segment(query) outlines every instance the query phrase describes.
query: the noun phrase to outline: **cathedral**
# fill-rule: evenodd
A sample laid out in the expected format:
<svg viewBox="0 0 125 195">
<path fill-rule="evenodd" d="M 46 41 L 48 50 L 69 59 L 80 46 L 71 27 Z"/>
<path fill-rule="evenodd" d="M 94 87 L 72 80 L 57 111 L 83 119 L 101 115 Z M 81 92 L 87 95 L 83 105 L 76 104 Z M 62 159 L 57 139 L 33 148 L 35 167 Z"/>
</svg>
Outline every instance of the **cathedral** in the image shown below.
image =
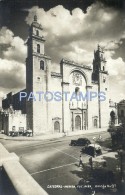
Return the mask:
<svg viewBox="0 0 125 195">
<path fill-rule="evenodd" d="M 85 65 L 74 62 L 67 59 L 62 58 L 59 65 L 60 67 L 60 71 L 55 70 L 51 63 L 51 57 L 46 55 L 44 50 L 45 40 L 43 33 L 43 29 L 41 25 L 37 22 L 37 16 L 34 16 L 34 20 L 31 25 L 29 31 L 29 36 L 27 42 L 26 74 L 26 89 L 22 91 L 26 94 L 30 94 L 31 92 L 34 94 L 39 91 L 44 92 L 60 92 L 62 95 L 60 101 L 46 101 L 43 97 L 40 102 L 39 100 L 34 101 L 34 99 L 28 101 L 25 99 L 23 103 L 19 101 L 19 97 L 20 91 L 16 96 L 16 102 L 15 100 L 17 106 L 16 110 L 21 109 L 26 115 L 26 129 L 32 129 L 33 135 L 45 133 L 65 133 L 75 131 L 86 131 L 89 129 L 102 128 L 108 126 L 110 118 L 109 105 L 109 76 L 108 72 L 106 68 L 106 61 L 104 57 L 104 53 L 101 47 L 99 45 L 94 52 L 92 66 Z M 76 94 L 76 96 L 83 92 L 83 94 L 90 94 L 91 98 L 84 98 L 79 101 L 74 98 L 66 100 L 64 95 L 67 91 L 70 94 Z M 102 93 L 106 96 L 105 97 L 102 102 L 99 94 Z M 6 107 L 4 102 L 8 100 L 6 98 L 3 102 L 3 110 Z M 15 103 L 12 103 L 13 108 Z"/>
</svg>

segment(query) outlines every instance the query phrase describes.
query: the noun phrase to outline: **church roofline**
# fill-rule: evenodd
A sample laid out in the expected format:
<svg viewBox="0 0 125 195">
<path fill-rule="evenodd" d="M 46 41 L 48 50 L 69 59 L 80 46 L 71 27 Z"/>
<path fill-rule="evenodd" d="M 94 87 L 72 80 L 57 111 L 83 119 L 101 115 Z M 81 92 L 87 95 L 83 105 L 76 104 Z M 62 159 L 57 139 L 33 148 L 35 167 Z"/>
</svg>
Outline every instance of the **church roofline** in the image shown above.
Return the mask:
<svg viewBox="0 0 125 195">
<path fill-rule="evenodd" d="M 45 41 L 45 40 L 44 36 L 40 36 L 32 34 L 32 38 L 31 36 L 32 39 L 37 39 L 41 41 Z"/>
<path fill-rule="evenodd" d="M 51 72 L 51 76 L 54 77 L 62 78 L 62 74 L 54 72 Z"/>
<path fill-rule="evenodd" d="M 44 54 L 36 53 L 38 52 L 33 52 L 33 54 L 31 55 L 37 56 L 38 58 L 38 56 L 43 58 L 51 60 L 51 57 Z"/>
<path fill-rule="evenodd" d="M 81 107 L 73 108 L 71 106 L 70 110 L 78 110 L 76 111 L 82 110 L 80 111 L 84 110 L 87 110 L 87 108 L 79 108 Z"/>
<path fill-rule="evenodd" d="M 80 64 L 76 62 L 66 59 L 63 58 L 60 63 L 60 64 L 64 63 L 70 65 L 78 67 L 81 67 L 85 69 L 92 70 L 91 66 Z"/>
<path fill-rule="evenodd" d="M 37 38 L 37 40 L 45 42 L 46 41 L 43 35 L 41 38 L 41 36 L 37 36 L 33 34 L 31 35 L 33 36 L 28 37 L 28 38 L 25 44 L 29 45 L 28 44 L 29 42 L 35 39 L 36 40 Z"/>
<path fill-rule="evenodd" d="M 16 91 L 12 91 L 6 94 L 6 97 L 2 97 L 4 98 L 1 100 L 5 100 L 9 97 L 7 96 L 12 96 L 16 95 L 21 92 L 26 92 L 26 88 L 24 89 L 23 89 L 19 91 L 15 92 Z"/>
</svg>

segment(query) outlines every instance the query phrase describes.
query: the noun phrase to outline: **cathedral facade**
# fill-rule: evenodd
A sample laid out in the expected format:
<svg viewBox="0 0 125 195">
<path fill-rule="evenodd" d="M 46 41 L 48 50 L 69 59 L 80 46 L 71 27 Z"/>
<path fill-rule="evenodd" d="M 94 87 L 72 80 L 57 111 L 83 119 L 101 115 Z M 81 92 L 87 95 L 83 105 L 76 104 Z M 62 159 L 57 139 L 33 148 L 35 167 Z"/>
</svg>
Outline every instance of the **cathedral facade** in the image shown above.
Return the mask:
<svg viewBox="0 0 125 195">
<path fill-rule="evenodd" d="M 43 97 L 39 102 L 38 100 L 26 101 L 27 127 L 28 128 L 33 130 L 33 134 L 47 133 L 52 132 L 68 132 L 81 130 L 82 131 L 89 129 L 100 128 L 108 126 L 110 117 L 109 112 L 109 99 L 108 95 L 109 89 L 109 77 L 108 73 L 106 69 L 106 61 L 102 50 L 99 45 L 97 49 L 94 53 L 93 66 L 82 65 L 66 59 L 62 59 L 60 63 L 60 71 L 58 72 L 54 69 L 51 63 L 51 58 L 45 54 L 44 47 L 45 43 L 45 39 L 43 36 L 43 30 L 41 25 L 37 21 L 36 15 L 30 27 L 29 36 L 27 43 L 28 51 L 26 62 L 26 90 L 27 94 L 33 93 L 34 94 L 39 91 L 44 92 L 57 92 L 62 94 L 60 101 L 47 101 Z M 90 94 L 91 98 L 84 98 L 79 101 L 74 98 L 66 100 L 64 95 L 66 92 L 70 94 L 76 93 L 76 97 L 81 91 L 84 94 Z M 105 94 L 105 98 L 102 102 L 99 96 L 100 92 L 101 93 Z"/>
<path fill-rule="evenodd" d="M 26 124 L 22 124 L 25 122 L 20 117 L 19 124 L 13 123 L 9 129 L 6 128 L 6 134 L 13 129 L 19 130 L 20 129 L 29 129 L 33 131 L 33 135 L 47 133 L 64 133 L 76 131 L 86 131 L 89 129 L 101 128 L 105 127 L 109 125 L 110 116 L 109 105 L 109 77 L 108 72 L 106 69 L 106 61 L 104 57 L 104 53 L 100 46 L 98 46 L 96 51 L 94 51 L 92 66 L 83 65 L 66 59 L 62 59 L 59 65 L 60 67 L 59 71 L 54 67 L 51 61 L 51 58 L 45 54 L 44 48 L 45 44 L 45 39 L 43 35 L 43 29 L 41 25 L 37 22 L 37 17 L 35 16 L 29 30 L 29 35 L 27 43 L 26 73 L 26 89 L 25 89 L 14 95 L 10 92 L 7 96 L 7 98 L 2 101 L 3 112 L 6 116 L 6 110 L 11 106 L 14 110 L 13 115 L 15 112 L 15 110 L 21 110 L 22 114 L 26 116 Z M 39 99 L 34 97 L 35 94 L 39 95 Z M 51 99 L 53 93 L 57 96 Z M 3 130 L 4 125 L 0 126 Z M 19 98 L 21 93 L 21 99 Z M 3 118 L 3 115 L 0 116 Z M 41 98 L 41 94 L 43 95 Z"/>
</svg>

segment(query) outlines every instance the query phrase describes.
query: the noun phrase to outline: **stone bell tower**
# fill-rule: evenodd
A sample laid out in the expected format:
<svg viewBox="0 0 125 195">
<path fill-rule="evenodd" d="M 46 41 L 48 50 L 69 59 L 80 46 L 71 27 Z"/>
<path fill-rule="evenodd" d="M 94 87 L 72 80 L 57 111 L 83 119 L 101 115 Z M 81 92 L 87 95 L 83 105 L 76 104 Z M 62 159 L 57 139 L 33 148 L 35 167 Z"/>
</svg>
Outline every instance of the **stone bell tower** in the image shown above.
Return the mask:
<svg viewBox="0 0 125 195">
<path fill-rule="evenodd" d="M 42 24 L 39 24 L 37 20 L 37 16 L 35 14 L 34 19 L 29 29 L 29 37 L 27 43 L 27 48 L 26 69 L 26 90 L 28 95 L 32 92 L 37 97 L 35 102 L 35 98 L 30 98 L 27 102 L 27 128 L 32 130 L 34 135 L 35 134 L 39 134 L 44 132 L 47 131 L 48 123 L 48 106 L 46 101 L 37 94 L 37 92 L 44 92 L 48 90 L 49 84 L 51 60 L 46 54 L 45 56 L 44 48 L 45 40 L 43 34 L 43 29 L 41 25 Z"/>
<path fill-rule="evenodd" d="M 92 81 L 97 83 L 98 85 L 98 94 L 100 93 L 104 94 L 105 98 L 104 101 L 100 101 L 99 97 L 98 99 L 98 105 L 99 123 L 99 128 L 103 127 L 108 126 L 109 120 L 109 76 L 108 72 L 106 68 L 106 60 L 104 56 L 104 52 L 102 48 L 98 45 L 98 47 L 96 51 L 94 51 L 93 69 L 92 77 Z"/>
</svg>

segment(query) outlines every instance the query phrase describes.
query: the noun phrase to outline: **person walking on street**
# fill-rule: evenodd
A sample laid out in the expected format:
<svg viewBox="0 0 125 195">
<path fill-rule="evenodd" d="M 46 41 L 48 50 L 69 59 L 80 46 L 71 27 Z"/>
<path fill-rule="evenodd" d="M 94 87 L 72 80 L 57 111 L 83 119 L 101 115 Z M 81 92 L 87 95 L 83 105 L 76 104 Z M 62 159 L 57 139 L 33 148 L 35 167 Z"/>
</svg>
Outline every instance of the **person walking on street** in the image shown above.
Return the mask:
<svg viewBox="0 0 125 195">
<path fill-rule="evenodd" d="M 81 164 L 83 168 L 83 163 L 82 156 L 80 154 L 79 166 L 79 168 Z"/>
<path fill-rule="evenodd" d="M 93 162 L 92 157 L 89 158 L 89 162 L 91 169 L 92 171 L 93 169 Z"/>
</svg>

